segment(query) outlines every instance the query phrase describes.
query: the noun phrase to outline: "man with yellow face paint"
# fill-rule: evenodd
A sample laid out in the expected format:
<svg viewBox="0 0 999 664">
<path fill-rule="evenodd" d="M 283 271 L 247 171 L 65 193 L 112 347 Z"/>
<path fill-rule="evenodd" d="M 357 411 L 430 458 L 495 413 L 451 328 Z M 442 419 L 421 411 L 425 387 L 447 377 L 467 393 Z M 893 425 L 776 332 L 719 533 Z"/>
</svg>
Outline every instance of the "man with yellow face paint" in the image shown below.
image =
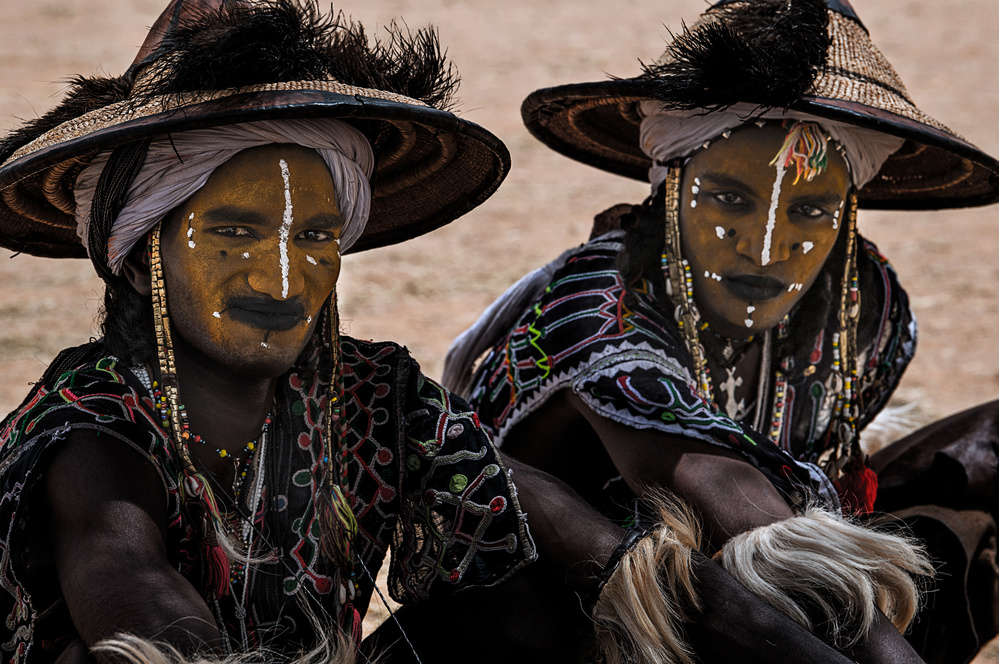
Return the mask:
<svg viewBox="0 0 999 664">
<path fill-rule="evenodd" d="M 999 163 L 918 110 L 846 0 L 720 0 L 638 77 L 538 89 L 521 106 L 529 131 L 556 151 L 604 170 L 652 182 L 652 197 L 642 206 L 618 206 L 598 216 L 591 240 L 524 278 L 499 299 L 451 348 L 442 382 L 468 397 L 497 444 L 510 455 L 557 475 L 610 517 L 633 523 L 632 505 L 656 487 L 667 487 L 689 501 L 701 514 L 708 538 L 704 549 L 767 601 L 833 642 L 854 642 L 889 616 L 901 631 L 915 615 L 871 598 L 917 569 L 895 576 L 894 564 L 906 565 L 903 546 L 868 557 L 859 553 L 866 530 L 835 517 L 841 511 L 857 516 L 933 502 L 915 521 L 933 554 L 945 562 L 930 612 L 921 616 L 910 639 L 932 661 L 964 662 L 995 633 L 999 606 L 995 583 L 994 514 L 998 440 L 992 426 L 995 404 L 926 430 L 868 464 L 859 434 L 885 405 L 915 351 L 915 321 L 892 267 L 856 230 L 857 206 L 911 209 L 983 205 L 999 200 Z"/>
<path fill-rule="evenodd" d="M 399 242 L 449 222 L 492 194 L 510 167 L 506 149 L 491 133 L 446 111 L 455 80 L 432 31 L 391 32 L 388 44 L 369 44 L 359 26 L 320 14 L 315 2 L 174 0 L 153 27 L 132 68 L 119 78 L 78 79 L 59 107 L 7 136 L 0 146 L 0 245 L 43 256 L 89 256 L 106 283 L 101 339 L 61 353 L 0 430 L 0 515 L 10 527 L 0 542 L 0 648 L 10 662 L 164 661 L 157 645 L 177 649 L 167 658 L 200 655 L 294 659 L 303 649 L 320 648 L 310 661 L 369 661 L 360 649 L 361 619 L 374 593 L 375 575 L 390 547 L 389 591 L 400 602 L 464 602 L 453 591 L 503 582 L 539 556 L 545 565 L 511 581 L 530 591 L 538 575 L 583 594 L 605 624 L 609 656 L 630 655 L 631 626 L 659 619 L 643 638 L 657 654 L 672 648 L 689 660 L 673 607 L 695 622 L 687 633 L 711 662 L 735 653 L 747 661 L 846 662 L 845 658 L 747 592 L 716 564 L 675 545 L 687 525 L 678 509 L 664 514 L 668 522 L 638 537 L 609 522 L 553 477 L 499 455 L 466 403 L 422 375 L 416 362 L 397 344 L 359 341 L 339 334 L 336 289 L 342 253 Z M 497 647 L 475 661 L 561 660 L 588 649 L 581 640 L 508 641 L 508 620 L 472 622 L 455 634 L 444 624 L 401 641 L 404 657 L 436 662 L 441 646 L 480 650 L 491 639 Z M 728 624 L 749 612 L 745 626 L 760 642 L 731 638 Z M 655 581 L 661 561 L 683 580 L 667 591 Z M 654 581 L 622 599 L 621 591 L 640 576 Z"/>
</svg>

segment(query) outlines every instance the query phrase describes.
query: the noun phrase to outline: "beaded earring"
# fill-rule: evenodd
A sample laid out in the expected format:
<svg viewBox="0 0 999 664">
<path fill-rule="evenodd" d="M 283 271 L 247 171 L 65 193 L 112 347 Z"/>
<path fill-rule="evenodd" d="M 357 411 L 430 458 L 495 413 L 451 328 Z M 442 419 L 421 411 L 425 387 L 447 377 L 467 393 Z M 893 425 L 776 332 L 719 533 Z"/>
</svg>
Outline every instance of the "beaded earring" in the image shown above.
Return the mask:
<svg viewBox="0 0 999 664">
<path fill-rule="evenodd" d="M 845 262 L 840 295 L 838 332 L 833 335 L 833 370 L 838 390 L 829 432 L 831 445 L 819 459 L 818 464 L 832 481 L 836 481 L 842 474 L 845 467 L 852 459 L 863 458 L 864 454 L 860 446 L 857 423 L 859 413 L 857 389 L 857 334 L 860 310 L 859 276 L 857 270 L 857 198 L 855 192 L 851 192 L 847 201 L 844 230 L 847 234 L 847 258 Z"/>
<path fill-rule="evenodd" d="M 677 162 L 668 166 L 665 184 L 665 240 L 661 264 L 665 274 L 668 296 L 672 299 L 676 319 L 693 362 L 698 395 L 716 411 L 720 410 L 715 398 L 705 350 L 700 341 L 697 325 L 700 318 L 694 298 L 691 270 L 688 261 L 682 257 L 679 217 L 680 186 L 682 177 L 682 166 Z M 768 330 L 763 336 L 763 357 L 761 361 L 759 405 L 753 429 L 768 436 L 775 444 L 779 444 L 782 435 L 786 405 L 786 377 L 781 368 L 789 362 L 782 362 L 774 375 L 774 399 L 769 424 L 765 419 L 762 405 L 771 377 L 771 335 Z M 788 335 L 789 316 L 785 316 L 776 329 L 782 339 Z"/>
<path fill-rule="evenodd" d="M 160 380 L 160 409 L 163 428 L 170 432 L 170 438 L 181 463 L 180 492 L 188 514 L 194 524 L 202 530 L 202 551 L 206 565 L 207 586 L 220 598 L 229 592 L 230 570 L 229 559 L 219 541 L 224 535 L 223 519 L 220 507 L 206 478 L 195 469 L 187 442 L 188 435 L 183 426 L 182 407 L 179 396 L 179 383 L 177 375 L 160 248 L 160 227 L 158 224 L 149 235 L 150 270 L 152 291 L 152 303 Z"/>
<path fill-rule="evenodd" d="M 328 392 L 323 455 L 325 466 L 325 488 L 330 500 L 320 502 L 320 516 L 324 535 L 321 540 L 321 546 L 325 555 L 330 559 L 339 560 L 349 569 L 352 565 L 352 543 L 358 527 L 349 499 L 348 476 L 349 450 L 346 439 L 346 422 L 342 410 L 344 397 L 342 375 L 342 357 L 339 328 L 340 324 L 335 288 L 328 303 L 327 331 L 332 363 Z"/>
<path fill-rule="evenodd" d="M 709 403 L 714 404 L 711 380 L 707 365 L 705 352 L 699 341 L 696 325 L 700 317 L 693 299 L 692 278 L 689 263 L 682 258 L 680 241 L 679 214 L 680 187 L 682 168 L 674 163 L 668 166 L 665 184 L 665 243 L 662 258 L 662 267 L 666 270 L 667 294 L 671 296 L 676 304 L 677 322 L 693 359 L 698 395 Z"/>
</svg>

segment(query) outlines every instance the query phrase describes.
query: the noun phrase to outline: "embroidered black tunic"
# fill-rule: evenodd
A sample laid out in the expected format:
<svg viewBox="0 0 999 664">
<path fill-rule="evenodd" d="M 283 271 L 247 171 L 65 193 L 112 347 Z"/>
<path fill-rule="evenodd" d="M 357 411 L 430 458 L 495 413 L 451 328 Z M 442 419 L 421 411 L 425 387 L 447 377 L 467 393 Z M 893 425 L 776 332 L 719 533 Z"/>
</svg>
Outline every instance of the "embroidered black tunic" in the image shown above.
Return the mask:
<svg viewBox="0 0 999 664">
<path fill-rule="evenodd" d="M 630 427 L 657 430 L 734 449 L 763 472 L 783 493 L 801 496 L 811 491 L 837 502 L 821 470 L 814 465 L 826 447 L 833 407 L 839 388 L 832 367 L 834 333 L 839 323 L 835 306 L 809 341 L 796 350 L 788 378 L 784 426 L 777 445 L 749 423 L 732 420 L 697 396 L 692 360 L 676 322 L 663 316 L 653 302 L 659 295 L 650 284 L 627 292 L 618 265 L 622 234 L 619 230 L 592 240 L 572 253 L 547 286 L 479 365 L 473 380 L 469 399 L 499 446 L 510 431 L 560 390 L 571 390 L 596 413 Z M 916 327 L 905 295 L 892 268 L 872 244 L 860 237 L 858 265 L 862 302 L 858 344 L 858 370 L 862 409 L 858 416 L 862 428 L 883 408 L 915 351 Z M 806 296 L 792 315 L 809 315 Z M 818 280 L 813 288 L 838 288 L 837 283 Z M 605 479 L 610 480 L 618 471 L 608 466 Z M 772 393 L 765 398 L 764 405 L 772 404 Z"/>
<path fill-rule="evenodd" d="M 168 508 L 167 541 L 169 561 L 200 590 L 236 649 L 245 628 L 252 644 L 278 648 L 313 644 L 315 634 L 299 603 L 304 599 L 314 615 L 338 616 L 339 573 L 319 552 L 316 505 L 321 498 L 323 464 L 318 452 L 327 383 L 314 371 L 294 369 L 280 382 L 267 452 L 261 507 L 253 518 L 262 542 L 253 550 L 278 552 L 276 562 L 257 565 L 247 577 L 249 602 L 240 607 L 241 587 L 216 601 L 208 588 L 198 533 L 182 506 L 178 484 L 179 460 L 146 388 L 132 372 L 111 357 L 102 357 L 100 343 L 67 351 L 52 364 L 57 366 L 69 356 L 87 359 L 60 375 L 46 376 L 20 408 L 9 416 L 0 430 L 0 522 L 9 526 L 0 544 L 0 615 L 3 619 L 0 647 L 9 663 L 52 661 L 75 633 L 60 594 L 51 558 L 34 520 L 38 481 L 60 444 L 75 429 L 93 429 L 145 454 L 161 476 Z M 392 597 L 401 602 L 413 602 L 462 587 L 498 583 L 536 555 L 514 489 L 490 441 L 469 406 L 423 375 L 406 350 L 392 343 L 368 343 L 342 339 L 349 489 L 360 532 L 354 547 L 362 564 L 354 567 L 359 592 L 353 604 L 364 614 L 372 593 L 373 580 L 387 550 L 393 550 L 388 583 Z"/>
</svg>

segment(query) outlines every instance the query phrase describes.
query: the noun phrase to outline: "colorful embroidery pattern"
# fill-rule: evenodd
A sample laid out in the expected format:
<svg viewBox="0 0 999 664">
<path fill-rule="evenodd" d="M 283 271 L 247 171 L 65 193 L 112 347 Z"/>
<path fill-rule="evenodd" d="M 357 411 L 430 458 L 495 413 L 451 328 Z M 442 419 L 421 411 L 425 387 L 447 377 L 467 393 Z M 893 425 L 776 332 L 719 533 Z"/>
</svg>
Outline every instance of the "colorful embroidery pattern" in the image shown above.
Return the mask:
<svg viewBox="0 0 999 664">
<path fill-rule="evenodd" d="M 535 557 L 513 488 L 490 443 L 467 404 L 421 376 L 418 365 L 398 345 L 367 343 L 343 338 L 343 356 L 351 497 L 360 528 L 354 551 L 374 575 L 390 545 L 393 549 L 392 592 L 399 601 L 412 601 L 470 585 L 496 583 Z M 178 499 L 176 458 L 149 397 L 137 379 L 108 357 L 89 361 L 44 386 L 4 423 L 0 436 L 0 516 L 11 526 L 0 544 L 0 612 L 5 619 L 0 646 L 8 660 L 33 662 L 52 658 L 32 643 L 36 614 L 45 607 L 32 606 L 32 588 L 24 586 L 27 557 L 25 549 L 31 506 L 30 496 L 39 471 L 74 427 L 95 428 L 143 451 L 162 472 L 170 499 L 167 547 L 170 560 L 198 589 L 204 585 L 198 542 Z M 218 602 L 218 620 L 235 639 L 245 625 L 253 643 L 265 643 L 279 632 L 282 642 L 309 643 L 315 635 L 298 602 L 304 597 L 320 615 L 337 616 L 337 571 L 319 554 L 316 513 L 324 466 L 317 453 L 326 389 L 317 374 L 307 367 L 291 372 L 279 387 L 267 464 L 264 506 L 253 518 L 262 532 L 282 537 L 266 543 L 283 554 L 276 562 L 261 565 L 252 577 L 250 604 L 242 620 L 233 597 L 227 596 Z M 369 602 L 374 582 L 355 569 L 359 588 L 355 606 L 363 611 Z M 89 355 L 100 357 L 97 344 Z"/>
<path fill-rule="evenodd" d="M 628 298 L 615 262 L 622 245 L 605 239 L 582 246 L 553 277 L 549 287 L 484 359 L 476 373 L 470 399 L 498 445 L 513 427 L 560 390 L 569 388 L 599 414 L 629 426 L 698 439 L 735 449 L 759 468 L 781 489 L 790 494 L 812 485 L 810 469 L 800 463 L 813 463 L 822 451 L 828 432 L 832 402 L 840 386 L 830 384 L 831 335 L 817 329 L 815 342 L 807 344 L 787 380 L 788 407 L 786 433 L 780 450 L 766 437 L 716 411 L 696 395 L 691 358 L 675 322 L 664 318 L 653 304 L 656 294 L 645 288 Z M 860 269 L 865 312 L 877 322 L 871 325 L 862 320 L 860 346 L 865 363 L 860 380 L 864 407 L 859 420 L 864 425 L 883 407 L 914 353 L 915 327 L 904 291 L 899 287 L 893 270 L 870 243 L 861 244 Z M 836 320 L 828 320 L 827 328 L 836 329 Z"/>
</svg>

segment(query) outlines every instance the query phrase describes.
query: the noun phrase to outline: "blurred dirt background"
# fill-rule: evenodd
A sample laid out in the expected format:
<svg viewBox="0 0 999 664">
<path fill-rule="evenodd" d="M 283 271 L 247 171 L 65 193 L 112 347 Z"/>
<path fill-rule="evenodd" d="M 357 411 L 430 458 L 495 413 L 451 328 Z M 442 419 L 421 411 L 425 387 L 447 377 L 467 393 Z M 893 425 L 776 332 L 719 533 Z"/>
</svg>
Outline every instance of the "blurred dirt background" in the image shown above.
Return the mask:
<svg viewBox="0 0 999 664">
<path fill-rule="evenodd" d="M 480 311 L 518 277 L 587 238 L 592 216 L 615 202 L 640 202 L 648 186 L 604 173 L 557 156 L 531 137 L 520 123 L 519 106 L 524 97 L 538 87 L 637 74 L 639 59 L 650 61 L 661 53 L 669 28 L 677 29 L 706 8 L 705 0 L 572 0 L 382 0 L 336 4 L 375 34 L 396 16 L 414 28 L 433 22 L 463 78 L 458 113 L 491 130 L 506 142 L 514 158 L 512 172 L 496 196 L 451 226 L 405 244 L 345 258 L 340 289 L 343 320 L 353 336 L 393 340 L 406 344 L 430 376 L 438 376 L 449 341 L 476 318 Z M 918 402 L 921 410 L 938 417 L 999 396 L 999 295 L 992 289 L 999 279 L 999 207 L 943 212 L 861 212 L 860 227 L 895 264 L 910 295 L 920 323 L 919 352 L 897 394 L 901 402 Z M 999 154 L 999 72 L 999 4 L 994 0 L 852 0 L 874 40 L 898 70 L 917 105 L 991 154 Z M 49 109 L 60 98 L 69 75 L 119 74 L 126 69 L 166 0 L 0 0 L 0 132 Z M 86 261 L 40 259 L 0 250 L 0 412 L 12 410 L 58 350 L 94 336 L 93 320 L 101 295 L 101 284 Z"/>
</svg>

